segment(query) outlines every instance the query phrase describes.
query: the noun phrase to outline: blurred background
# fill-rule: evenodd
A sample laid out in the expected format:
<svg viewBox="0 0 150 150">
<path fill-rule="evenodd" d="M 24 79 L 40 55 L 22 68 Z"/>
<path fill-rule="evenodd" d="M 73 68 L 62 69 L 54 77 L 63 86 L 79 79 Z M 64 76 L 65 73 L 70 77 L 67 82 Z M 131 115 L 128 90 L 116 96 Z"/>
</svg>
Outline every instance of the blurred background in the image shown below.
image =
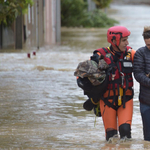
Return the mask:
<svg viewBox="0 0 150 150">
<path fill-rule="evenodd" d="M 109 46 L 106 35 L 108 27 L 115 25 L 122 25 L 128 28 L 131 32 L 129 39 L 129 45 L 136 50 L 140 47 L 145 45 L 142 36 L 143 28 L 150 25 L 150 0 L 18 0 L 0 0 L 0 149 L 34 149 L 47 150 L 63 149 L 67 150 L 74 149 L 80 149 L 85 150 L 89 149 L 96 150 L 96 149 L 111 150 L 150 149 L 149 142 L 143 141 L 143 134 L 141 117 L 139 109 L 139 103 L 138 99 L 139 89 L 139 85 L 134 79 L 134 106 L 132 126 L 132 140 L 122 144 L 118 138 L 112 143 L 105 142 L 105 134 L 102 119 L 101 117 L 95 117 L 93 111 L 85 111 L 82 105 L 87 98 L 81 89 L 77 86 L 76 79 L 74 72 L 78 64 L 83 61 L 89 59 L 95 49 L 102 47 Z"/>
<path fill-rule="evenodd" d="M 62 40 L 61 39 L 61 27 L 88 28 L 94 27 L 99 28 L 109 27 L 119 23 L 117 19 L 109 16 L 109 11 L 110 5 L 115 4 L 125 5 L 124 4 L 140 5 L 142 4 L 149 5 L 149 0 L 73 0 L 40 0 L 18 0 L 20 1 L 14 0 L 1 0 L 0 3 L 0 49 L 24 49 L 27 47 L 33 47 L 38 49 L 46 45 L 52 45 L 61 44 Z"/>
</svg>

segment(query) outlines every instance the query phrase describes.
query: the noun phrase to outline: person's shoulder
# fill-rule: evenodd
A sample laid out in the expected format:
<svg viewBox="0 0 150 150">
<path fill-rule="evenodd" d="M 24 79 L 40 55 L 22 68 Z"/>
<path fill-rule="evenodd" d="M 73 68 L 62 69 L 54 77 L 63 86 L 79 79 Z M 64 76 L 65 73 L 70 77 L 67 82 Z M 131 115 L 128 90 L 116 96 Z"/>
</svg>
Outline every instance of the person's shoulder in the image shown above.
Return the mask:
<svg viewBox="0 0 150 150">
<path fill-rule="evenodd" d="M 103 47 L 101 48 L 99 48 L 94 51 L 104 51 Z"/>
<path fill-rule="evenodd" d="M 93 51 L 95 52 L 92 53 L 97 53 L 98 52 L 102 54 L 104 54 L 104 49 L 108 49 L 105 47 L 101 47 L 103 48 L 99 48 Z"/>
<path fill-rule="evenodd" d="M 145 51 L 146 47 L 144 46 L 139 48 L 135 51 L 137 52 L 141 52 Z"/>
<path fill-rule="evenodd" d="M 135 53 L 135 57 L 145 57 L 146 52 L 145 54 L 146 47 L 143 46 L 143 47 L 138 48 Z"/>
<path fill-rule="evenodd" d="M 132 47 L 130 46 L 125 47 L 128 49 L 126 50 L 132 49 Z"/>
</svg>

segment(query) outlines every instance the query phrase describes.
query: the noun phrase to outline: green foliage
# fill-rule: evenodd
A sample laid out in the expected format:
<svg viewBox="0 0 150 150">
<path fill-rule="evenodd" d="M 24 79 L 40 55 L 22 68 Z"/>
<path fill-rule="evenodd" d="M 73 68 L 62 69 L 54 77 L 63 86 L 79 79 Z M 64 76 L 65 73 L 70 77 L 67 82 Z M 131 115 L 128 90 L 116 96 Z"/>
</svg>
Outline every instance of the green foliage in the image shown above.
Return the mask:
<svg viewBox="0 0 150 150">
<path fill-rule="evenodd" d="M 6 26 L 8 26 L 12 24 L 17 17 L 18 16 L 22 13 L 26 13 L 28 8 L 29 3 L 31 6 L 33 3 L 33 1 L 31 0 L 0 0 L 0 24 L 2 24 L 2 23 Z"/>
<path fill-rule="evenodd" d="M 108 18 L 106 14 L 99 9 L 93 10 L 95 11 L 88 12 L 87 9 L 87 2 L 83 0 L 61 0 L 61 24 L 62 26 L 71 27 L 105 27 L 112 26 L 116 23 L 119 23 L 115 20 L 110 18 Z"/>
<path fill-rule="evenodd" d="M 95 10 L 87 13 L 86 12 L 86 17 L 81 19 L 81 25 L 84 27 L 107 27 L 112 26 L 116 23 L 117 23 L 119 22 L 111 18 L 108 18 L 106 14 L 100 10 L 98 9 Z"/>
<path fill-rule="evenodd" d="M 68 26 L 72 25 L 70 26 L 76 25 L 74 26 L 81 24 L 78 22 L 80 19 L 80 18 L 84 17 L 84 10 L 86 10 L 87 6 L 87 4 L 83 1 L 85 0 L 61 0 L 61 25 L 64 26 Z"/>
<path fill-rule="evenodd" d="M 98 9 L 99 8 L 104 8 L 109 6 L 109 4 L 113 1 L 111 0 L 93 0 L 95 3 Z"/>
</svg>

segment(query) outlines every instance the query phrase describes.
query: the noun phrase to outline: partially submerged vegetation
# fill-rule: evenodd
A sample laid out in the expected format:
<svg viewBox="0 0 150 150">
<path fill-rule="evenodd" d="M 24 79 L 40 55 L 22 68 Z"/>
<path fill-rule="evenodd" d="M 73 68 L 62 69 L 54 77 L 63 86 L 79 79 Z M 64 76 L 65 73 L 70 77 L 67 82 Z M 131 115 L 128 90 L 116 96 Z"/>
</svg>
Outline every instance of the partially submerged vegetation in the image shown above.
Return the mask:
<svg viewBox="0 0 150 150">
<path fill-rule="evenodd" d="M 61 0 L 61 24 L 62 26 L 71 27 L 105 27 L 112 26 L 116 23 L 118 23 L 117 21 L 111 18 L 107 17 L 106 13 L 105 13 L 100 9 L 103 8 L 108 7 L 112 0 L 93 0 L 93 3 L 94 1 L 96 5 L 96 9 L 92 11 L 88 11 L 88 7 L 87 0 Z M 29 5 L 31 6 L 33 5 L 33 1 L 31 0 L 0 0 L 0 25 L 3 24 L 4 26 L 8 26 L 12 24 L 17 17 L 22 14 L 26 13 Z"/>
<path fill-rule="evenodd" d="M 110 0 L 105 0 L 105 2 L 106 3 L 102 3 L 104 0 L 94 0 L 95 3 L 97 1 L 96 5 L 97 7 L 96 9 L 92 11 L 88 11 L 88 6 L 86 1 L 82 0 L 61 0 L 61 24 L 62 26 L 71 27 L 107 27 L 112 26 L 117 23 L 119 22 L 117 20 L 108 17 L 105 12 L 104 12 L 99 8 L 103 8 L 107 6 L 112 1 Z M 105 5 L 102 5 L 103 4 Z"/>
<path fill-rule="evenodd" d="M 28 6 L 28 5 L 32 5 L 33 3 L 33 1 L 31 0 L 18 0 L 20 1 L 16 0 L 0 0 L 0 25 L 3 24 L 4 26 L 8 26 L 11 25 L 18 16 L 27 12 Z"/>
</svg>

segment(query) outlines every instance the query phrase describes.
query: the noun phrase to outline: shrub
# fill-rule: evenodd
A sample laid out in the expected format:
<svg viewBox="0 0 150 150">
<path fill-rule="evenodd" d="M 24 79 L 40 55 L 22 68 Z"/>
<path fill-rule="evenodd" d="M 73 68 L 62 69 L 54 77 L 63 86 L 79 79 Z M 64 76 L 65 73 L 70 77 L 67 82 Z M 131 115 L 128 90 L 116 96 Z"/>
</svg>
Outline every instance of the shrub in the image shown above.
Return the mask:
<svg viewBox="0 0 150 150">
<path fill-rule="evenodd" d="M 33 1 L 31 0 L 18 0 L 20 1 L 16 0 L 0 0 L 0 24 L 4 23 L 3 24 L 3 25 L 8 26 L 12 24 L 13 22 L 17 17 L 18 16 L 22 13 L 25 13 L 27 10 L 29 4 L 32 5 L 33 3 Z"/>
<path fill-rule="evenodd" d="M 62 26 L 71 27 L 105 27 L 112 26 L 116 23 L 118 23 L 119 22 L 115 20 L 108 17 L 107 16 L 104 12 L 99 9 L 96 9 L 93 11 L 88 12 L 87 9 L 87 2 L 86 2 L 83 0 L 61 0 L 61 24 Z"/>
</svg>

